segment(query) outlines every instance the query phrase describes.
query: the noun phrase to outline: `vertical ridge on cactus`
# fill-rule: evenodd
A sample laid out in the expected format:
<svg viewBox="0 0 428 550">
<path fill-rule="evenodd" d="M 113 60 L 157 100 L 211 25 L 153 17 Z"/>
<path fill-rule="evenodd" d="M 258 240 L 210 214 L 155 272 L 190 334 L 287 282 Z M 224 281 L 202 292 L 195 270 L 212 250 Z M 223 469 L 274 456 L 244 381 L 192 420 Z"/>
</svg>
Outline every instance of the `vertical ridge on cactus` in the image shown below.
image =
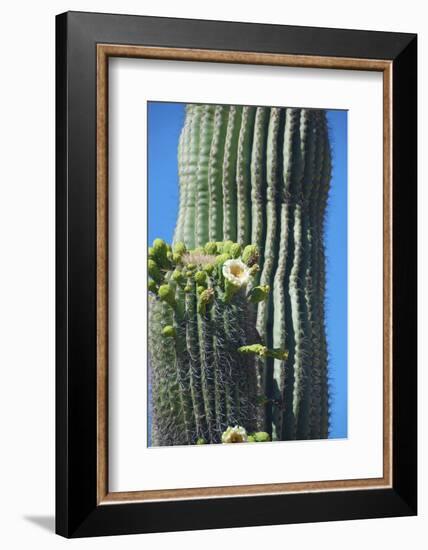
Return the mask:
<svg viewBox="0 0 428 550">
<path fill-rule="evenodd" d="M 275 359 L 273 375 L 280 394 L 279 399 L 281 410 L 276 419 L 275 433 L 278 439 L 292 439 L 295 434 L 295 419 L 293 410 L 294 360 L 294 341 L 292 328 L 291 303 L 288 288 L 292 264 L 294 243 L 293 236 L 293 206 L 290 200 L 291 194 L 291 185 L 295 163 L 293 153 L 297 113 L 295 109 L 289 109 L 286 113 L 284 128 L 282 176 L 283 183 L 278 198 L 280 205 L 280 212 L 279 221 L 280 227 L 279 250 L 279 257 L 274 279 L 273 294 L 274 305 L 273 322 L 273 337 L 274 347 L 281 347 L 288 350 L 288 357 L 286 361 Z"/>
<path fill-rule="evenodd" d="M 255 114 L 255 108 L 245 106 L 242 111 L 242 121 L 238 140 L 236 177 L 237 187 L 237 242 L 241 244 L 248 244 L 251 240 L 251 213 L 248 208 L 251 198 L 250 150 L 250 146 L 253 136 L 253 130 Z"/>
<path fill-rule="evenodd" d="M 273 287 L 273 278 L 277 257 L 277 233 L 278 229 L 277 216 L 277 195 L 280 183 L 278 169 L 279 156 L 278 151 L 278 137 L 280 132 L 281 112 L 280 108 L 271 108 L 268 129 L 266 157 L 266 179 L 267 183 L 265 203 L 266 217 L 266 237 L 264 247 L 264 260 L 260 278 L 260 284 Z M 265 394 L 270 397 L 270 401 L 265 411 L 266 430 L 272 434 L 273 409 L 272 402 L 277 396 L 274 390 L 273 377 L 273 357 L 264 359 L 264 374 L 263 381 Z M 271 329 L 272 325 L 270 316 L 273 306 L 272 295 L 265 301 L 259 304 L 257 319 L 257 329 L 262 339 L 268 346 L 272 347 L 273 337 Z"/>
<path fill-rule="evenodd" d="M 214 127 L 214 106 L 208 105 L 202 106 L 199 140 L 199 146 L 196 177 L 196 197 L 195 220 L 195 246 L 204 246 L 209 240 L 209 226 L 206 222 L 209 217 L 209 160 Z"/>
<path fill-rule="evenodd" d="M 195 246 L 196 203 L 197 199 L 197 177 L 199 154 L 200 128 L 203 107 L 199 105 L 193 105 L 189 112 L 190 121 L 189 130 L 189 135 L 187 145 L 187 159 L 186 182 L 185 186 L 186 192 L 185 217 L 184 219 L 183 240 L 190 249 Z"/>
<path fill-rule="evenodd" d="M 209 207 L 209 241 L 213 242 L 222 240 L 223 228 L 223 214 L 222 203 L 223 199 L 222 188 L 223 162 L 229 108 L 226 106 L 216 106 L 215 108 L 213 133 L 208 164 Z"/>
<path fill-rule="evenodd" d="M 242 107 L 236 106 L 231 106 L 229 112 L 224 153 L 222 186 L 223 194 L 223 239 L 228 240 L 235 241 L 237 233 L 237 197 L 236 172 L 237 144 L 242 116 Z"/>
</svg>

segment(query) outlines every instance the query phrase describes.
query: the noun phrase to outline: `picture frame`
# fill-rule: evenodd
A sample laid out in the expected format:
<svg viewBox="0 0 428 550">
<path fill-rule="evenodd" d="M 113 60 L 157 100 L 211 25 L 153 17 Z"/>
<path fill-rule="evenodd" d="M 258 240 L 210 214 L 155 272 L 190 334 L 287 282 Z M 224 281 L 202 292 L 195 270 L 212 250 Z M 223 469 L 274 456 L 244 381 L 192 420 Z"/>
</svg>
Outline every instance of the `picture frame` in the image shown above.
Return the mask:
<svg viewBox="0 0 428 550">
<path fill-rule="evenodd" d="M 56 16 L 56 422 L 56 533 L 66 537 L 78 537 L 282 524 L 415 515 L 417 511 L 416 237 L 417 123 L 417 37 L 413 34 L 271 25 L 73 12 Z M 383 76 L 383 477 L 265 485 L 230 486 L 117 493 L 108 491 L 108 215 L 108 60 L 113 57 L 136 58 L 348 70 L 377 71 Z"/>
</svg>

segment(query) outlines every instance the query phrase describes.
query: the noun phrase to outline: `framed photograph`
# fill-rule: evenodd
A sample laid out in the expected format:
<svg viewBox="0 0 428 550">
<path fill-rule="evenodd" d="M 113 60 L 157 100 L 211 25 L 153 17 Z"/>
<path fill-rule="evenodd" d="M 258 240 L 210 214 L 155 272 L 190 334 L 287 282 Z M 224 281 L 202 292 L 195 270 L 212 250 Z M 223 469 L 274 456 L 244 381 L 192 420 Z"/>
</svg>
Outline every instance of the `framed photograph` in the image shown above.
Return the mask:
<svg viewBox="0 0 428 550">
<path fill-rule="evenodd" d="M 416 97 L 417 37 L 409 34 L 70 12 L 56 16 L 57 216 L 56 526 L 60 536 L 75 537 L 414 515 L 417 509 L 416 274 Z"/>
</svg>

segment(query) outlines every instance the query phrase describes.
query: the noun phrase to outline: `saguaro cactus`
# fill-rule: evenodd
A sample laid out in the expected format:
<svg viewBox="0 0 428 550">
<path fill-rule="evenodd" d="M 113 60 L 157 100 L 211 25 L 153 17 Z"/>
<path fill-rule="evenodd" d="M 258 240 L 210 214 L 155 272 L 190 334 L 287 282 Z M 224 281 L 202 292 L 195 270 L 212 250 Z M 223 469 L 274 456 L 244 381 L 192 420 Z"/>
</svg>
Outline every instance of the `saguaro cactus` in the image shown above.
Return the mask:
<svg viewBox="0 0 428 550">
<path fill-rule="evenodd" d="M 328 355 L 325 326 L 325 267 L 324 222 L 331 177 L 331 155 L 325 112 L 321 110 L 286 108 L 196 105 L 186 105 L 186 115 L 178 149 L 180 190 L 179 210 L 174 242 L 183 241 L 189 248 L 205 246 L 207 240 L 236 240 L 242 247 L 252 242 L 260 251 L 260 272 L 251 284 L 269 285 L 273 289 L 267 300 L 259 303 L 255 320 L 262 344 L 268 348 L 288 349 L 288 359 L 266 355 L 258 358 L 258 378 L 265 410 L 259 417 L 265 431 L 278 440 L 320 438 L 328 437 L 329 408 Z M 204 357 L 211 357 L 210 339 Z M 204 332 L 201 318 L 198 335 Z M 223 360 L 218 357 L 214 373 Z M 168 395 L 175 392 L 173 385 Z"/>
<path fill-rule="evenodd" d="M 262 390 L 258 385 L 256 370 L 256 358 L 260 355 L 281 354 L 281 350 L 270 350 L 259 342 L 254 323 L 256 305 L 266 299 L 270 290 L 266 287 L 250 285 L 251 280 L 257 272 L 259 266 L 254 262 L 258 254 L 251 245 L 242 251 L 240 244 L 230 242 L 209 242 L 202 247 L 188 251 L 183 243 L 176 243 L 172 248 L 160 239 L 156 239 L 149 251 L 148 269 L 149 273 L 150 306 L 149 335 L 153 413 L 153 445 L 168 445 L 204 443 L 220 443 L 224 432 L 236 426 L 242 431 L 259 433 L 258 414 Z"/>
</svg>

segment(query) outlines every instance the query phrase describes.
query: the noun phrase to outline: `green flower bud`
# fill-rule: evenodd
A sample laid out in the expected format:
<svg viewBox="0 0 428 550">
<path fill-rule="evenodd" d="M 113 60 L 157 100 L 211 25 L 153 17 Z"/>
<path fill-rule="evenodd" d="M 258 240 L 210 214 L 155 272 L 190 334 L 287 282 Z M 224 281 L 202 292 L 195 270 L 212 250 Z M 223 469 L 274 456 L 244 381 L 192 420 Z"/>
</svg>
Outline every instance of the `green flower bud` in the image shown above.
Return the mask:
<svg viewBox="0 0 428 550">
<path fill-rule="evenodd" d="M 231 248 L 235 243 L 233 241 L 229 240 L 228 240 L 224 242 L 223 247 L 223 252 L 229 254 L 230 254 Z"/>
<path fill-rule="evenodd" d="M 148 261 L 148 273 L 151 278 L 156 282 L 158 283 L 162 282 L 163 277 L 162 276 L 161 272 L 158 265 L 154 260 L 150 259 Z"/>
<path fill-rule="evenodd" d="M 171 250 L 164 240 L 158 238 L 153 241 L 153 255 L 159 266 L 163 268 L 169 268 L 168 252 Z"/>
<path fill-rule="evenodd" d="M 149 291 L 154 293 L 157 294 L 158 290 L 158 288 L 156 282 L 152 279 L 151 278 L 148 282 L 148 289 Z"/>
<path fill-rule="evenodd" d="M 202 445 L 206 444 L 206 442 L 204 438 L 198 438 L 196 441 L 196 445 Z"/>
<path fill-rule="evenodd" d="M 171 279 L 180 285 L 185 284 L 185 277 L 182 272 L 176 269 L 172 272 Z"/>
<path fill-rule="evenodd" d="M 205 244 L 204 250 L 206 254 L 211 255 L 216 255 L 217 253 L 217 244 L 214 242 L 209 242 Z"/>
<path fill-rule="evenodd" d="M 160 251 L 164 251 L 166 255 L 166 253 L 168 250 L 167 244 L 166 243 L 163 239 L 157 238 L 155 239 L 154 240 L 152 246 L 154 251 L 158 252 Z"/>
<path fill-rule="evenodd" d="M 249 266 L 251 266 L 257 262 L 259 258 L 259 254 L 258 249 L 256 245 L 247 245 L 244 249 L 243 253 L 242 254 L 242 261 L 248 265 Z"/>
<path fill-rule="evenodd" d="M 197 271 L 194 276 L 195 282 L 199 285 L 206 285 L 207 279 L 207 273 L 204 271 Z"/>
<path fill-rule="evenodd" d="M 194 270 L 196 269 L 196 265 L 192 263 L 188 263 L 190 264 L 187 264 L 187 269 L 190 270 Z"/>
<path fill-rule="evenodd" d="M 234 259 L 238 258 L 241 254 L 242 250 L 241 245 L 238 243 L 233 243 L 230 247 L 229 253 Z"/>
<path fill-rule="evenodd" d="M 162 330 L 162 335 L 166 337 L 175 337 L 176 335 L 176 330 L 173 326 L 169 325 L 166 325 Z"/>
<path fill-rule="evenodd" d="M 270 437 L 268 433 L 266 432 L 257 432 L 253 434 L 253 436 L 256 442 L 268 442 L 270 441 Z"/>
<path fill-rule="evenodd" d="M 222 254 L 224 251 L 224 242 L 220 241 L 218 241 L 215 243 L 217 247 L 217 254 Z"/>
<path fill-rule="evenodd" d="M 203 268 L 204 271 L 209 275 L 211 275 L 213 273 L 214 269 L 215 266 L 212 264 L 206 264 Z"/>
<path fill-rule="evenodd" d="M 197 285 L 196 291 L 198 295 L 202 294 L 206 289 L 206 287 L 201 285 L 199 285 L 198 287 Z"/>
<path fill-rule="evenodd" d="M 249 269 L 249 273 L 251 277 L 254 277 L 260 270 L 260 266 L 257 264 L 253 264 Z"/>
<path fill-rule="evenodd" d="M 190 293 L 192 289 L 191 286 L 187 285 L 186 285 L 183 290 L 184 290 L 185 293 Z"/>
<path fill-rule="evenodd" d="M 219 267 L 221 267 L 224 263 L 226 261 L 229 259 L 230 259 L 230 255 L 226 253 L 223 253 L 216 257 L 215 261 L 215 265 Z"/>
<path fill-rule="evenodd" d="M 214 290 L 210 288 L 208 289 L 204 289 L 200 294 L 198 302 L 198 313 L 203 314 L 205 314 L 207 306 L 213 302 L 214 296 Z"/>
<path fill-rule="evenodd" d="M 256 441 L 253 435 L 249 435 L 247 439 L 248 444 L 249 443 L 253 443 L 256 442 Z"/>
<path fill-rule="evenodd" d="M 175 294 L 173 289 L 171 285 L 167 284 L 164 284 L 159 287 L 158 294 L 159 298 L 163 301 L 170 305 L 171 307 L 175 309 L 176 305 Z"/>
<path fill-rule="evenodd" d="M 172 262 L 175 264 L 181 264 L 182 262 L 182 255 L 178 253 L 173 253 L 172 256 Z"/>
<path fill-rule="evenodd" d="M 154 247 L 149 247 L 148 250 L 148 258 L 151 259 L 155 259 L 155 254 L 153 248 Z"/>
<path fill-rule="evenodd" d="M 249 296 L 249 301 L 252 303 L 258 303 L 263 301 L 267 299 L 269 295 L 270 289 L 269 285 L 261 285 L 253 288 Z"/>
<path fill-rule="evenodd" d="M 187 251 L 185 244 L 182 242 L 178 242 L 173 245 L 173 252 L 177 254 L 182 255 Z"/>
</svg>

